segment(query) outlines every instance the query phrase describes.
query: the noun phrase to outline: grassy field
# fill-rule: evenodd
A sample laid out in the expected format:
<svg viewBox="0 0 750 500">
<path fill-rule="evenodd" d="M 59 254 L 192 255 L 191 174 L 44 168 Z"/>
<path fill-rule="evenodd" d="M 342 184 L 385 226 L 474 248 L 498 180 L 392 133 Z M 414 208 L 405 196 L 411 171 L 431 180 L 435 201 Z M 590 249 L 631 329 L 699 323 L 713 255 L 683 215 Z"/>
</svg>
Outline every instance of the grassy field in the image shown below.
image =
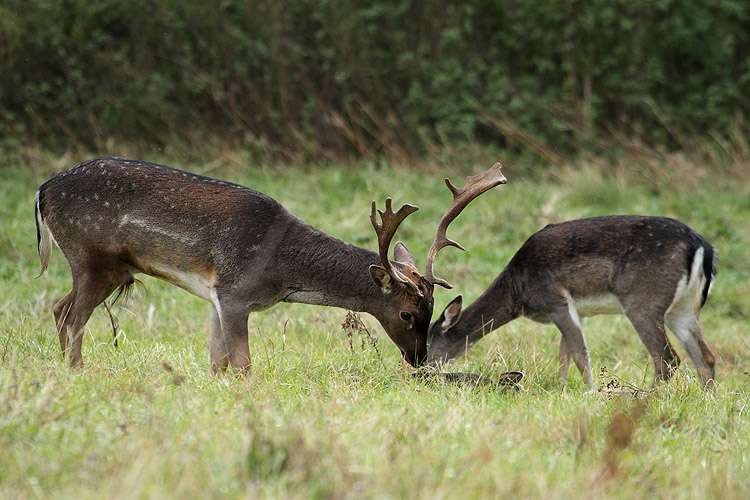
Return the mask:
<svg viewBox="0 0 750 500">
<path fill-rule="evenodd" d="M 622 167 L 607 173 L 586 165 L 554 172 L 505 167 L 508 183 L 479 198 L 452 226 L 449 234 L 468 248 L 466 253 L 446 248 L 436 260 L 436 274 L 455 283 L 456 291 L 437 290 L 435 315 L 459 292 L 468 304 L 489 284 L 530 233 L 550 222 L 616 212 L 674 216 L 701 232 L 720 252 L 719 274 L 702 316 L 704 336 L 718 358 L 716 391 L 705 393 L 675 339 L 683 364 L 670 383 L 640 399 L 603 389 L 611 385 L 650 390 L 651 366 L 646 351 L 623 316 L 599 316 L 588 321 L 586 333 L 598 390 L 587 391 L 574 367 L 565 389 L 556 381 L 558 334 L 554 328 L 518 319 L 482 341 L 454 367 L 491 376 L 508 369 L 526 373 L 521 392 L 505 393 L 418 382 L 373 318 L 362 315 L 369 333 L 342 331 L 346 310 L 284 304 L 250 316 L 250 346 L 254 364 L 252 375 L 243 379 L 210 375 L 207 344 L 209 305 L 185 292 L 153 279 L 113 310 L 119 321 L 120 347 L 114 348 L 109 316 L 99 307 L 87 326 L 84 344 L 85 369 L 72 371 L 62 363 L 50 308 L 71 287 L 67 263 L 56 248 L 48 271 L 39 280 L 33 212 L 34 191 L 48 176 L 85 158 L 32 166 L 3 166 L 0 177 L 0 498 L 183 498 L 534 498 L 557 499 L 590 498 L 748 498 L 750 494 L 750 267 L 750 176 L 728 178 L 689 168 L 660 176 Z M 438 220 L 451 198 L 441 181 L 448 174 L 456 182 L 491 163 L 430 174 L 383 167 L 252 169 L 184 164 L 175 166 L 243 183 L 267 193 L 314 226 L 347 241 L 374 249 L 375 239 L 368 217 L 370 201 L 392 196 L 396 203 L 412 202 L 421 208 L 405 222 L 397 237 L 407 243 L 422 266 Z"/>
</svg>

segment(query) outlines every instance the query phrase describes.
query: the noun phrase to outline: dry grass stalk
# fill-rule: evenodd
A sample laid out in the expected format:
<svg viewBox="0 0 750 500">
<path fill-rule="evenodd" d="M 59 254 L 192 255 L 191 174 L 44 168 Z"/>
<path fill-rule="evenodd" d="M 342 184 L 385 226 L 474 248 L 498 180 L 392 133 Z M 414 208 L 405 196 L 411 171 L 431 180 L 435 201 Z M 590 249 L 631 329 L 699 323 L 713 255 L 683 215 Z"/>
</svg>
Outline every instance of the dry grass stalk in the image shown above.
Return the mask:
<svg viewBox="0 0 750 500">
<path fill-rule="evenodd" d="M 361 344 L 361 348 L 363 351 L 369 346 L 375 350 L 377 358 L 383 363 L 382 357 L 378 345 L 378 338 L 371 334 L 362 320 L 358 312 L 351 311 L 347 311 L 345 318 L 340 327 L 346 332 L 348 338 L 351 351 L 353 353 L 355 352 L 353 339 L 355 334 L 360 338 Z"/>
</svg>

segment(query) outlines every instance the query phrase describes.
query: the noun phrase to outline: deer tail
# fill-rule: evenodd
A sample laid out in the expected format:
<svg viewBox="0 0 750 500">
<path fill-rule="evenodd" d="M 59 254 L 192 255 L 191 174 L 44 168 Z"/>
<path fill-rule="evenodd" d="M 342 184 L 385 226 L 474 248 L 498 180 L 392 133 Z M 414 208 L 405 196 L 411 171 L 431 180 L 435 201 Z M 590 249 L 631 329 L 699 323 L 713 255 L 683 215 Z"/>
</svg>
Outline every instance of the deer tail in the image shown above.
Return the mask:
<svg viewBox="0 0 750 500">
<path fill-rule="evenodd" d="M 718 252 L 714 249 L 712 245 L 705 241 L 703 243 L 704 252 L 703 269 L 703 273 L 705 277 L 705 283 L 703 288 L 700 306 L 703 307 L 703 306 L 707 300 L 712 283 L 717 273 L 718 257 Z"/>
<path fill-rule="evenodd" d="M 41 269 L 36 278 L 38 278 L 43 274 L 47 267 L 49 262 L 52 248 L 52 234 L 44 220 L 40 206 L 41 190 L 37 192 L 35 202 L 35 215 L 38 250 L 41 265 Z"/>
</svg>

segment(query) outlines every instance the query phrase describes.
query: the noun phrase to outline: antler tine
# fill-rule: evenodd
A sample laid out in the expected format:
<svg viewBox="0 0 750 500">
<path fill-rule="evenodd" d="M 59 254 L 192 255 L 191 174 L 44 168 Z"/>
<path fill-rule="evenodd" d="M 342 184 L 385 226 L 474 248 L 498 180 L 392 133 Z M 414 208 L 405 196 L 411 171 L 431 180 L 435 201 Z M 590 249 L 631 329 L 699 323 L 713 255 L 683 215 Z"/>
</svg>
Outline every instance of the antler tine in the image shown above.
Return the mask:
<svg viewBox="0 0 750 500">
<path fill-rule="evenodd" d="M 419 209 L 416 206 L 405 204 L 395 213 L 392 209 L 392 199 L 388 197 L 385 203 L 385 213 L 376 207 L 376 202 L 372 201 L 372 208 L 370 216 L 371 221 L 377 235 L 380 259 L 384 267 L 390 276 L 401 282 L 407 282 L 404 278 L 394 271 L 389 260 L 388 255 L 391 241 L 397 229 L 406 217 Z M 380 214 L 381 224 L 377 223 L 376 211 Z"/>
<path fill-rule="evenodd" d="M 447 227 L 462 211 L 472 200 L 493 187 L 508 182 L 501 172 L 502 165 L 498 162 L 488 169 L 474 176 L 468 176 L 464 188 L 458 189 L 446 177 L 445 181 L 454 198 L 449 208 L 439 222 L 436 237 L 428 252 L 426 267 L 425 278 L 432 283 L 449 289 L 453 287 L 446 281 L 436 277 L 433 272 L 433 266 L 435 257 L 440 250 L 448 245 L 464 250 L 462 246 L 446 236 Z"/>
</svg>

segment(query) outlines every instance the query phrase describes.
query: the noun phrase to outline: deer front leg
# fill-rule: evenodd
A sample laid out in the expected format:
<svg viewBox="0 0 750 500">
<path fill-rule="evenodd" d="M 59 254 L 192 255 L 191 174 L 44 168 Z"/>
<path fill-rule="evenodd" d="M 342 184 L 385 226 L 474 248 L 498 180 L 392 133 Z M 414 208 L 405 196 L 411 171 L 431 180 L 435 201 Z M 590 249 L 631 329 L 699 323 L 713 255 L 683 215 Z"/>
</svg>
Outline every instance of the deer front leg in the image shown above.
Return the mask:
<svg viewBox="0 0 750 500">
<path fill-rule="evenodd" d="M 216 305 L 212 304 L 210 317 L 209 346 L 212 370 L 217 373 L 226 371 L 230 364 L 235 373 L 242 373 L 249 372 L 251 364 L 248 341 L 248 333 L 247 324 L 249 312 L 249 306 L 236 306 L 230 303 L 220 303 Z"/>
<path fill-rule="evenodd" d="M 566 383 L 569 371 L 570 363 L 572 356 L 566 342 L 565 337 L 561 335 L 558 356 L 560 366 L 559 373 L 559 380 Z M 581 326 L 581 332 L 585 324 L 586 318 L 580 318 Z"/>
<path fill-rule="evenodd" d="M 560 331 L 562 335 L 560 350 L 560 359 L 561 363 L 560 376 L 562 381 L 567 380 L 567 368 L 571 356 L 582 375 L 585 384 L 590 386 L 593 382 L 593 377 L 590 365 L 590 360 L 583 333 L 582 323 L 574 306 L 569 305 L 560 308 L 549 316 L 551 320 Z"/>
<path fill-rule="evenodd" d="M 567 381 L 571 358 L 571 355 L 568 349 L 564 336 L 561 336 L 558 355 L 559 363 L 560 366 L 559 371 L 559 380 L 563 383 Z"/>
</svg>

